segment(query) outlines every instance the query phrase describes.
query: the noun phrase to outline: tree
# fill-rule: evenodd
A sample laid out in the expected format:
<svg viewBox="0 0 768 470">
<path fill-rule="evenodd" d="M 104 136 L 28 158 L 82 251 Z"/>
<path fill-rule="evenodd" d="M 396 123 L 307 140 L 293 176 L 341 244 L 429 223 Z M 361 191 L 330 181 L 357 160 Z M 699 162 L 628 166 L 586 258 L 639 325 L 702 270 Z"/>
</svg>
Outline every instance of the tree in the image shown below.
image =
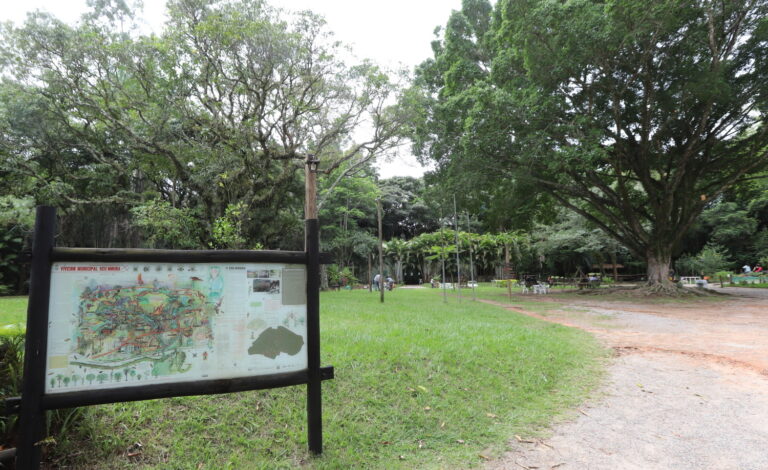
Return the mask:
<svg viewBox="0 0 768 470">
<path fill-rule="evenodd" d="M 23 281 L 26 270 L 23 263 L 19 263 L 20 253 L 23 249 L 24 243 L 34 224 L 33 215 L 33 201 L 29 198 L 19 198 L 12 196 L 0 196 L 0 295 L 6 295 L 10 293 L 20 293 L 23 289 Z"/>
<path fill-rule="evenodd" d="M 708 238 L 709 242 L 718 246 L 722 252 L 724 248 L 730 258 L 739 259 L 749 263 L 754 256 L 751 249 L 753 244 L 753 239 L 757 231 L 758 220 L 749 216 L 749 211 L 741 208 L 734 202 L 723 202 L 703 211 L 701 218 L 702 225 L 709 230 Z"/>
<path fill-rule="evenodd" d="M 422 233 L 438 229 L 438 222 L 435 216 L 436 210 L 427 203 L 424 198 L 425 188 L 424 179 L 409 177 L 393 177 L 379 181 L 381 193 L 383 214 L 384 235 L 385 239 L 398 238 L 410 239 Z"/>
<path fill-rule="evenodd" d="M 735 0 L 730 2 L 658 0 L 589 0 L 562 2 L 539 0 L 499 0 L 491 18 L 486 0 L 465 0 L 462 10 L 451 15 L 443 40 L 432 44 L 436 56 L 418 69 L 417 91 L 408 96 L 424 110 L 414 125 L 415 149 L 422 157 L 436 161 L 440 172 L 455 175 L 461 172 L 467 180 L 486 186 L 504 186 L 507 181 L 532 181 L 564 207 L 577 212 L 647 262 L 648 282 L 665 291 L 671 257 L 680 250 L 681 241 L 708 202 L 768 164 L 768 128 L 764 119 L 768 95 L 768 3 L 764 0 Z"/>
<path fill-rule="evenodd" d="M 387 257 L 391 258 L 394 263 L 393 265 L 394 269 L 394 278 L 397 283 L 403 283 L 403 271 L 404 263 L 408 263 L 408 258 L 411 253 L 408 242 L 398 238 L 394 238 L 383 244 L 384 252 Z"/>
<path fill-rule="evenodd" d="M 133 224 L 129 208 L 171 206 L 165 212 L 199 220 L 189 233 L 176 233 L 168 240 L 153 239 L 152 243 L 189 242 L 192 234 L 198 246 L 272 246 L 301 241 L 302 169 L 309 154 L 319 158 L 324 174 L 345 165 L 347 172 L 398 145 L 404 115 L 389 104 L 398 90 L 394 79 L 369 61 L 349 66 L 340 59 L 342 49 L 325 30 L 323 20 L 310 12 L 289 15 L 258 0 L 170 0 L 167 28 L 160 36 L 142 36 L 130 27 L 133 18 L 122 2 L 101 2 L 74 27 L 43 14 L 32 15 L 21 29 L 5 25 L 0 32 L 0 61 L 5 79 L 0 117 L 0 170 L 25 183 L 38 202 L 47 202 L 78 215 L 70 221 L 114 220 L 103 237 L 110 240 Z M 66 233 L 79 242 L 99 245 L 102 240 L 86 239 Z M 220 239 L 211 239 L 216 229 Z"/>
<path fill-rule="evenodd" d="M 549 225 L 541 224 L 536 225 L 535 235 L 537 239 L 535 243 L 536 251 L 545 257 L 548 265 L 553 268 L 557 266 L 556 272 L 561 272 L 569 275 L 574 273 L 578 268 L 587 267 L 585 273 L 593 270 L 592 266 L 599 263 L 601 272 L 606 261 L 610 260 L 615 268 L 619 254 L 626 257 L 626 250 L 604 232 L 590 225 L 585 219 L 575 212 L 568 212 L 562 209 L 557 222 Z"/>
<path fill-rule="evenodd" d="M 677 265 L 683 274 L 693 275 L 712 276 L 719 272 L 728 270 L 734 267 L 734 263 L 729 259 L 723 247 L 713 244 L 708 244 L 695 256 L 683 256 L 678 260 Z"/>
<path fill-rule="evenodd" d="M 355 175 L 342 178 L 334 188 L 332 185 L 338 173 L 344 172 L 347 168 L 340 168 L 326 179 L 320 181 L 319 199 L 323 201 L 318 212 L 321 226 L 321 241 L 323 250 L 333 253 L 335 260 L 341 268 L 353 266 L 357 263 L 362 263 L 374 249 L 378 239 L 373 235 L 375 223 L 375 199 L 380 193 L 376 185 L 372 169 L 360 169 Z"/>
</svg>

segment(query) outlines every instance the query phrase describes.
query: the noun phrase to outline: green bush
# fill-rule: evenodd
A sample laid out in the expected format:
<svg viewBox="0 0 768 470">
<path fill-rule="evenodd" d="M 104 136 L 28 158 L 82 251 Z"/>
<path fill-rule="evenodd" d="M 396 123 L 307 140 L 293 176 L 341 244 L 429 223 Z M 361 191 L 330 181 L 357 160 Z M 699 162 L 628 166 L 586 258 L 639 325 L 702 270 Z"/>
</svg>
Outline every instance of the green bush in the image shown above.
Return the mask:
<svg viewBox="0 0 768 470">
<path fill-rule="evenodd" d="M 683 256 L 678 259 L 676 263 L 679 272 L 684 275 L 717 276 L 717 273 L 727 270 L 734 264 L 727 256 L 726 251 L 722 246 L 714 244 L 707 244 L 696 256 Z"/>
<path fill-rule="evenodd" d="M 0 398 L 4 399 L 8 397 L 19 396 L 21 391 L 21 384 L 23 365 L 24 334 L 20 333 L 6 335 L 0 336 Z M 18 430 L 18 420 L 16 415 L 0 416 L 0 444 L 5 447 L 13 447 L 15 444 L 15 437 Z"/>
<path fill-rule="evenodd" d="M 24 246 L 25 233 L 30 230 L 34 222 L 34 201 L 30 198 L 19 198 L 12 196 L 0 196 L 0 296 L 11 295 L 17 292 L 21 286 L 19 279 L 23 277 L 21 264 L 19 258 Z"/>
<path fill-rule="evenodd" d="M 0 336 L 0 398 L 16 397 L 21 395 L 25 337 L 24 333 L 17 332 Z M 80 424 L 84 418 L 84 408 L 72 408 L 55 410 L 46 412 L 45 421 L 46 443 L 55 445 L 58 436 L 64 436 L 72 427 Z M 8 448 L 16 446 L 18 430 L 18 415 L 0 416 L 0 447 Z"/>
<path fill-rule="evenodd" d="M 722 282 L 724 283 L 731 282 L 732 277 L 732 273 L 728 271 L 719 271 L 714 274 L 714 275 L 710 281 L 713 282 Z"/>
<path fill-rule="evenodd" d="M 347 267 L 341 269 L 336 265 L 334 264 L 327 267 L 329 286 L 351 286 L 359 283 L 359 279 L 353 275 L 351 268 Z"/>
</svg>

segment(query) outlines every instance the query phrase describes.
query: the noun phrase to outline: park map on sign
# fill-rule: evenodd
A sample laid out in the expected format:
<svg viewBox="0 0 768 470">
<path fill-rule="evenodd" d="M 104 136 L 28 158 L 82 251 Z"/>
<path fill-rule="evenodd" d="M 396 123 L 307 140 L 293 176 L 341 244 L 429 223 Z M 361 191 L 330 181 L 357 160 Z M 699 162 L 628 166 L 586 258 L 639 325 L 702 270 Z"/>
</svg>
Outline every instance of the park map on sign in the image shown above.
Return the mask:
<svg viewBox="0 0 768 470">
<path fill-rule="evenodd" d="M 54 314 L 50 329 L 47 391 L 53 393 L 85 388 L 141 385 L 150 382 L 195 380 L 253 375 L 295 370 L 306 366 L 305 356 L 299 354 L 305 346 L 305 306 L 280 292 L 285 288 L 284 269 L 262 269 L 263 265 L 195 266 L 170 265 L 144 266 L 135 263 L 121 266 L 55 266 L 53 279 L 58 281 L 58 293 L 52 292 L 52 311 L 71 310 L 69 318 Z M 289 289 L 305 289 L 302 284 Z M 61 296 L 72 300 L 62 302 Z"/>
<path fill-rule="evenodd" d="M 114 286 L 108 289 L 91 289 L 86 287 L 81 296 L 78 336 L 75 350 L 83 359 L 72 364 L 93 366 L 108 369 L 131 366 L 142 361 L 151 361 L 153 365 L 152 375 L 166 375 L 174 371 L 183 372 L 186 360 L 185 349 L 210 347 L 213 339 L 211 324 L 219 306 L 220 296 L 206 296 L 203 290 L 194 287 L 176 288 L 144 285 L 139 274 L 136 285 L 123 287 Z"/>
</svg>

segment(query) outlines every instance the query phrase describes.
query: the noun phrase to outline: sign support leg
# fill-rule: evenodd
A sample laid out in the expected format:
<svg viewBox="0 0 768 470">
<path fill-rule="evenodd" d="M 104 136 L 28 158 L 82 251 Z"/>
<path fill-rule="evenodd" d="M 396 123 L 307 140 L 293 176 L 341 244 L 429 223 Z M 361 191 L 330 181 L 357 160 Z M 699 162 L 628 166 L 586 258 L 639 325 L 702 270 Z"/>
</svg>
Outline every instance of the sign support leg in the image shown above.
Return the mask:
<svg viewBox="0 0 768 470">
<path fill-rule="evenodd" d="M 41 449 L 37 444 L 44 436 L 45 412 L 40 404 L 45 390 L 45 374 L 47 350 L 48 312 L 51 266 L 50 256 L 54 243 L 56 219 L 55 208 L 46 206 L 37 207 L 32 256 L 31 279 L 27 319 L 21 405 L 20 410 L 20 431 L 16 462 L 16 468 L 20 470 L 35 470 L 40 467 Z"/>
<path fill-rule="evenodd" d="M 308 370 L 307 401 L 308 429 L 308 446 L 311 453 L 318 455 L 322 453 L 322 407 L 320 358 L 319 307 L 320 272 L 319 265 L 319 223 L 317 214 L 316 193 L 316 174 L 318 162 L 311 155 L 306 162 L 305 249 L 307 253 L 307 334 Z"/>
<path fill-rule="evenodd" d="M 319 252 L 318 219 L 306 220 L 308 257 L 307 274 L 307 328 L 308 364 L 309 382 L 307 388 L 308 436 L 309 450 L 314 454 L 322 454 L 322 416 L 320 352 L 319 317 Z"/>
</svg>

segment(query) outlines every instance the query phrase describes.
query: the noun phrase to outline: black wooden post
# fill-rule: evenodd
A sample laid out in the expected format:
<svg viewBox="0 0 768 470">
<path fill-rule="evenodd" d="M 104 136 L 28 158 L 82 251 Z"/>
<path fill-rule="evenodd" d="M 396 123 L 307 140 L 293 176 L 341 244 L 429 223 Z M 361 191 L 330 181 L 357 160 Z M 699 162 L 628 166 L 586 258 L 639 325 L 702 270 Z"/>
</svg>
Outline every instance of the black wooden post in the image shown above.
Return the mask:
<svg viewBox="0 0 768 470">
<path fill-rule="evenodd" d="M 55 208 L 46 206 L 38 206 L 37 210 L 32 252 L 31 279 L 27 319 L 21 405 L 20 412 L 20 435 L 17 449 L 16 468 L 20 470 L 34 470 L 39 468 L 41 457 L 41 447 L 35 444 L 43 438 L 45 418 L 41 402 L 45 389 L 45 378 L 47 347 L 48 317 L 51 265 L 50 255 L 54 244 L 56 219 Z"/>
<path fill-rule="evenodd" d="M 307 267 L 307 333 L 308 363 L 308 395 L 307 399 L 308 421 L 308 441 L 310 451 L 315 454 L 322 454 L 322 412 L 321 389 L 320 350 L 319 317 L 319 282 L 320 278 L 319 259 L 319 226 L 318 219 L 310 219 L 306 221 L 308 262 Z"/>
<path fill-rule="evenodd" d="M 322 380 L 320 366 L 319 301 L 320 264 L 319 251 L 319 224 L 316 203 L 316 172 L 318 163 L 311 155 L 306 163 L 305 249 L 307 253 L 307 334 L 308 372 L 307 399 L 308 427 L 308 446 L 311 453 L 318 455 L 322 453 L 322 401 L 321 386 Z"/>
</svg>

